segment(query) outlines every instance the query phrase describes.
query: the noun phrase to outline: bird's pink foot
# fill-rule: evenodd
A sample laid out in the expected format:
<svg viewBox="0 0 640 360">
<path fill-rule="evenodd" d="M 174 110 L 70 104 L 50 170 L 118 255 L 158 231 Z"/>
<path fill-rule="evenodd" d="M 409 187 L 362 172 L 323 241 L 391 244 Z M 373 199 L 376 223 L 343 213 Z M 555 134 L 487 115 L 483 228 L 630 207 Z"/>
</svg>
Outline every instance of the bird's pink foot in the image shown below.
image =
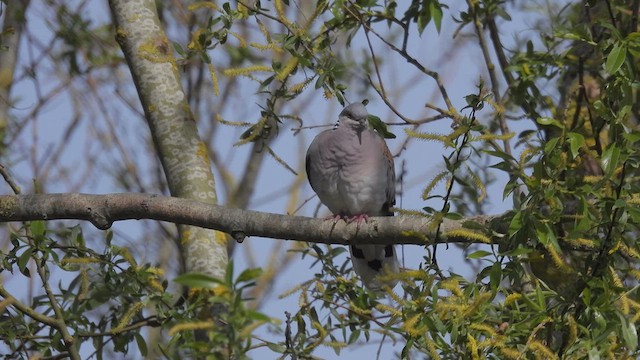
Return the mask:
<svg viewBox="0 0 640 360">
<path fill-rule="evenodd" d="M 355 222 L 358 226 L 364 222 L 365 223 L 369 222 L 368 221 L 368 215 L 366 214 L 361 214 L 352 217 L 347 220 L 347 224 L 348 222 L 349 224 Z"/>
<path fill-rule="evenodd" d="M 336 223 L 344 218 L 342 215 L 336 214 L 335 215 L 329 216 L 325 218 L 325 221 L 329 221 L 329 220 L 333 221 L 334 224 L 336 224 Z"/>
</svg>

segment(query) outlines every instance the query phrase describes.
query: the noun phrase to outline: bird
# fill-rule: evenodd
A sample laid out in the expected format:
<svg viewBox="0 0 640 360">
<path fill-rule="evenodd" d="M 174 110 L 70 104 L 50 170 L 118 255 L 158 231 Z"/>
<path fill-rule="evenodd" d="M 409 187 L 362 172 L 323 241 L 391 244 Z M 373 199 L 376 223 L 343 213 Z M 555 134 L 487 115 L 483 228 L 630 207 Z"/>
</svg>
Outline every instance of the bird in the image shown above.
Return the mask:
<svg viewBox="0 0 640 360">
<path fill-rule="evenodd" d="M 306 154 L 306 170 L 308 181 L 322 203 L 333 213 L 336 222 L 341 218 L 359 224 L 370 216 L 394 216 L 392 208 L 395 204 L 395 173 L 393 157 L 383 137 L 377 132 L 369 127 L 368 121 L 369 115 L 364 105 L 360 103 L 354 103 L 347 106 L 342 110 L 334 127 L 318 134 L 311 143 Z M 399 273 L 399 265 L 395 247 L 391 245 L 353 245 L 349 247 L 354 270 L 367 288 L 376 291 L 383 290 L 384 285 L 392 288 L 397 284 L 397 280 L 382 280 L 377 277 L 382 274 Z"/>
</svg>

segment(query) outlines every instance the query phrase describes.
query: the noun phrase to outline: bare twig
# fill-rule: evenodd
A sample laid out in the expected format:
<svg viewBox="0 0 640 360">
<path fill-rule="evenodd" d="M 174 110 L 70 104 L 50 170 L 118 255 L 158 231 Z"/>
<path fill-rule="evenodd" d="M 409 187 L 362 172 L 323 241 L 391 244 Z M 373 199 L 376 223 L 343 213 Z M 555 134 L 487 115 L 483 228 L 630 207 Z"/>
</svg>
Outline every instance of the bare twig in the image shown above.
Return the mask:
<svg viewBox="0 0 640 360">
<path fill-rule="evenodd" d="M 4 166 L 0 164 L 0 173 L 4 179 L 10 187 L 15 194 L 17 195 L 21 193 L 21 189 L 20 188 L 15 182 L 15 181 L 11 175 L 8 171 Z"/>
<path fill-rule="evenodd" d="M 440 91 L 442 97 L 452 118 L 456 121 L 460 121 L 460 117 L 452 103 L 442 80 L 439 75 L 439 73 L 427 68 L 414 58 L 405 50 L 399 49 L 398 47 L 391 43 L 379 34 L 372 28 L 365 23 L 361 23 L 365 28 L 377 37 L 391 49 L 402 57 L 409 63 L 425 74 L 434 79 Z"/>
<path fill-rule="evenodd" d="M 514 78 L 512 74 L 508 70 L 509 63 L 505 54 L 504 49 L 502 43 L 500 39 L 498 28 L 494 18 L 488 18 L 487 23 L 491 39 L 494 46 L 494 50 L 496 54 L 502 70 L 504 76 L 510 87 L 514 83 Z"/>
<path fill-rule="evenodd" d="M 370 83 L 375 91 L 379 94 L 381 98 L 390 110 L 403 120 L 403 123 L 392 123 L 386 122 L 387 125 L 409 125 L 407 124 L 416 125 L 420 125 L 446 118 L 449 118 L 449 116 L 442 113 L 438 115 L 433 116 L 415 120 L 408 118 L 399 112 L 395 106 L 390 102 L 388 98 L 374 83 L 370 76 L 368 76 L 369 83 Z"/>
</svg>

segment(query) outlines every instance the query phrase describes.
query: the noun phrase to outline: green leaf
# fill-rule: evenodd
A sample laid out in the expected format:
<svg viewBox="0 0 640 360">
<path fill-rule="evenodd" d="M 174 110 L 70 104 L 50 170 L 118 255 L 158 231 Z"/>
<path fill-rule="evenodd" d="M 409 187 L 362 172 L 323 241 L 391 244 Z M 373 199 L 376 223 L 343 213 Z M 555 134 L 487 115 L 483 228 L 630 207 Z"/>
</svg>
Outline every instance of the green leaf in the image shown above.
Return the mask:
<svg viewBox="0 0 640 360">
<path fill-rule="evenodd" d="M 82 232 L 82 228 L 78 225 L 70 228 L 70 232 L 68 237 L 72 245 L 77 246 L 82 249 L 86 248 L 85 243 Z"/>
<path fill-rule="evenodd" d="M 498 287 L 499 286 L 502 279 L 502 270 L 501 265 L 499 262 L 495 262 L 492 267 L 489 278 L 490 280 L 489 284 L 492 290 L 495 291 Z"/>
<path fill-rule="evenodd" d="M 38 238 L 43 237 L 46 231 L 46 226 L 44 221 L 40 220 L 35 220 L 37 221 L 32 221 L 30 224 L 30 228 L 31 234 L 36 238 Z"/>
<path fill-rule="evenodd" d="M 234 263 L 232 259 L 230 259 L 227 264 L 225 271 L 224 284 L 225 284 L 230 287 L 232 287 L 233 283 Z"/>
<path fill-rule="evenodd" d="M 29 271 L 26 267 L 33 254 L 33 248 L 28 247 L 21 255 L 20 255 L 17 261 L 18 269 L 19 267 L 20 272 L 29 277 Z"/>
<path fill-rule="evenodd" d="M 186 53 L 182 47 L 180 43 L 176 42 L 172 42 L 174 48 L 177 53 L 182 56 L 185 56 Z"/>
<path fill-rule="evenodd" d="M 570 150 L 573 158 L 575 159 L 579 154 L 579 149 L 584 145 L 585 139 L 583 135 L 578 133 L 571 132 L 567 135 L 568 137 L 568 141 L 570 145 Z"/>
<path fill-rule="evenodd" d="M 479 250 L 472 253 L 467 256 L 467 259 L 474 259 L 483 258 L 487 256 L 492 255 L 492 253 L 488 251 L 483 250 Z"/>
<path fill-rule="evenodd" d="M 458 326 L 454 326 L 451 330 L 450 337 L 451 337 L 451 341 L 452 343 L 456 343 L 458 339 L 459 333 L 459 328 Z"/>
<path fill-rule="evenodd" d="M 368 117 L 368 121 L 371 128 L 375 130 L 384 138 L 396 138 L 396 135 L 392 133 L 387 130 L 387 125 L 378 117 L 374 115 L 369 115 Z"/>
<path fill-rule="evenodd" d="M 568 33 L 555 33 L 554 36 L 555 37 L 561 38 L 569 40 L 583 40 L 583 39 L 579 34 L 567 32 Z"/>
<path fill-rule="evenodd" d="M 452 220 L 459 220 L 463 218 L 464 217 L 460 214 L 455 212 L 448 212 L 445 214 L 445 218 Z"/>
<path fill-rule="evenodd" d="M 502 151 L 484 150 L 480 150 L 483 152 L 489 155 L 501 158 L 508 161 L 512 161 L 515 162 L 515 160 L 513 156 Z"/>
<path fill-rule="evenodd" d="M 518 135 L 518 139 L 527 139 L 537 134 L 537 131 L 532 129 L 528 129 L 530 130 L 525 130 L 519 133 Z"/>
<path fill-rule="evenodd" d="M 612 208 L 613 210 L 620 209 L 625 209 L 627 205 L 627 202 L 623 199 L 616 199 Z"/>
<path fill-rule="evenodd" d="M 536 118 L 536 122 L 541 125 L 550 125 L 555 126 L 559 128 L 563 128 L 562 124 L 555 119 L 548 117 L 541 117 L 537 119 Z"/>
<path fill-rule="evenodd" d="M 557 250 L 561 250 L 556 237 L 555 233 L 548 223 L 540 223 L 539 222 L 540 226 L 536 228 L 536 235 L 541 244 L 552 247 Z"/>
<path fill-rule="evenodd" d="M 529 254 L 535 250 L 520 246 L 516 248 L 515 249 L 499 253 L 501 254 L 499 255 L 514 257 L 516 257 Z"/>
<path fill-rule="evenodd" d="M 266 342 L 266 346 L 271 350 L 277 353 L 283 354 L 287 349 L 283 346 L 279 344 L 270 342 Z"/>
<path fill-rule="evenodd" d="M 316 90 L 317 89 L 321 88 L 324 84 L 326 79 L 326 75 L 325 74 L 321 74 L 316 81 L 315 85 L 314 85 Z"/>
<path fill-rule="evenodd" d="M 258 321 L 271 322 L 272 320 L 270 317 L 260 312 L 256 311 L 247 311 L 246 314 L 247 318 Z"/>
<path fill-rule="evenodd" d="M 260 268 L 256 268 L 252 269 L 249 269 L 245 270 L 240 274 L 236 280 L 236 283 L 244 282 L 253 280 L 259 277 L 260 277 L 263 272 L 264 271 Z"/>
<path fill-rule="evenodd" d="M 268 86 L 275 78 L 275 75 L 269 77 L 268 78 L 261 82 L 259 89 L 262 90 Z"/>
<path fill-rule="evenodd" d="M 605 65 L 605 69 L 609 74 L 613 74 L 618 71 L 624 62 L 626 55 L 627 50 L 626 46 L 620 44 L 616 44 L 608 55 Z"/>
<path fill-rule="evenodd" d="M 603 153 L 601 158 L 602 166 L 606 175 L 611 176 L 615 170 L 617 168 L 620 156 L 620 149 L 613 144 L 607 148 Z"/>
<path fill-rule="evenodd" d="M 511 16 L 501 7 L 497 6 L 495 10 L 496 10 L 496 14 L 505 20 L 510 21 L 512 20 Z"/>
<path fill-rule="evenodd" d="M 105 242 L 107 247 L 110 247 L 113 237 L 113 231 L 109 230 L 107 230 L 105 236 Z"/>
<path fill-rule="evenodd" d="M 137 345 L 140 352 L 142 356 L 146 358 L 148 354 L 148 351 L 146 341 L 143 336 L 140 335 L 140 333 L 136 332 L 134 334 Z"/>
<path fill-rule="evenodd" d="M 512 169 L 513 168 L 511 164 L 505 161 L 503 161 L 496 164 L 490 165 L 489 167 L 504 171 L 505 172 L 509 173 Z"/>
<path fill-rule="evenodd" d="M 428 16 L 423 15 L 419 15 L 417 18 L 417 22 L 419 35 L 422 35 L 423 32 L 430 19 Z"/>
<path fill-rule="evenodd" d="M 543 292 L 541 286 L 537 285 L 539 286 L 536 286 L 536 290 L 535 293 L 537 301 L 537 304 L 541 310 L 546 310 L 547 306 L 545 294 Z"/>
<path fill-rule="evenodd" d="M 631 353 L 635 352 L 638 346 L 638 338 L 637 329 L 635 325 L 627 320 L 620 314 L 617 315 L 620 317 L 621 325 L 622 336 L 627 346 Z"/>
<path fill-rule="evenodd" d="M 349 337 L 347 344 L 352 344 L 356 342 L 359 338 L 360 334 L 360 330 L 356 329 L 353 331 L 352 331 Z"/>
<path fill-rule="evenodd" d="M 466 107 L 468 107 L 480 110 L 483 106 L 483 100 L 476 94 L 470 94 L 465 96 L 465 100 L 468 106 Z"/>
<path fill-rule="evenodd" d="M 623 137 L 632 144 L 637 142 L 640 141 L 640 133 L 636 132 L 629 132 L 631 133 L 626 133 L 622 134 Z"/>
<path fill-rule="evenodd" d="M 406 343 L 401 352 L 401 358 L 403 358 L 408 359 L 411 352 L 411 349 L 414 343 L 414 342 L 413 338 L 409 338 Z"/>
<path fill-rule="evenodd" d="M 441 8 L 439 3 L 437 1 L 433 1 L 429 3 L 429 9 L 438 33 L 440 33 L 443 14 L 442 8 Z"/>
<path fill-rule="evenodd" d="M 560 138 L 556 137 L 547 141 L 544 147 L 544 152 L 547 154 L 551 154 L 552 152 L 556 147 Z"/>
<path fill-rule="evenodd" d="M 220 280 L 207 275 L 199 273 L 188 273 L 176 277 L 173 281 L 180 284 L 190 287 L 197 288 L 212 288 L 224 283 Z"/>
<path fill-rule="evenodd" d="M 515 213 L 510 223 L 509 228 L 509 235 L 512 236 L 520 230 L 523 226 L 522 217 L 522 213 L 520 212 L 516 212 L 518 213 Z"/>
</svg>

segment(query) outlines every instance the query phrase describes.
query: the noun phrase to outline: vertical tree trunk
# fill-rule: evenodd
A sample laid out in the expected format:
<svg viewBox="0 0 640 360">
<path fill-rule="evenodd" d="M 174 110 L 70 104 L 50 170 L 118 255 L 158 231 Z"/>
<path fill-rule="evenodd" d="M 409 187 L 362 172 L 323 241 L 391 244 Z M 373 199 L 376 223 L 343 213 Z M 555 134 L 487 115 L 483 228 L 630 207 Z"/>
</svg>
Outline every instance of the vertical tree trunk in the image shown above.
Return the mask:
<svg viewBox="0 0 640 360">
<path fill-rule="evenodd" d="M 19 53 L 19 48 L 21 36 L 24 28 L 26 11 L 31 0 L 23 0 L 21 1 L 8 1 L 4 6 L 4 19 L 0 34 L 0 46 L 4 48 L 0 50 L 0 142 L 4 141 L 7 126 L 9 119 L 9 110 L 12 105 L 10 99 L 13 82 L 16 63 Z M 4 151 L 4 149 L 0 149 L 0 153 Z"/>
<path fill-rule="evenodd" d="M 212 203 L 217 203 L 214 178 L 212 174 L 206 148 L 198 136 L 195 121 L 180 83 L 178 71 L 172 48 L 160 23 L 154 0 L 109 0 L 116 28 L 116 36 L 128 62 L 167 180 L 172 195 Z M 225 235 L 216 231 L 190 226 L 180 225 L 179 230 L 180 241 L 186 271 L 202 273 L 216 277 L 222 277 L 228 260 L 227 256 Z"/>
</svg>

